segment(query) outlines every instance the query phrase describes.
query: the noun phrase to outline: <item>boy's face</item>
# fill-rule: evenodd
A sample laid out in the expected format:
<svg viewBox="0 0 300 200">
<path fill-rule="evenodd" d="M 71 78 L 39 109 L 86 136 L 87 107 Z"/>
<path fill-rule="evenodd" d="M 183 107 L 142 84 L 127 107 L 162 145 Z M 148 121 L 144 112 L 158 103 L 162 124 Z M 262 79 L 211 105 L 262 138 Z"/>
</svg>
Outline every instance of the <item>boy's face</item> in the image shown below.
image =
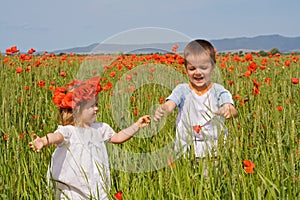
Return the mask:
<svg viewBox="0 0 300 200">
<path fill-rule="evenodd" d="M 79 123 L 84 127 L 89 127 L 91 123 L 95 122 L 96 120 L 97 115 L 98 111 L 98 97 L 93 97 L 92 99 L 82 105 L 81 111 L 78 117 L 79 119 Z"/>
<path fill-rule="evenodd" d="M 213 62 L 210 57 L 207 53 L 200 53 L 202 54 L 192 55 L 188 55 L 186 59 L 186 68 L 189 80 L 193 87 L 199 91 L 206 89 L 210 84 L 211 82 L 211 75 L 215 68 L 213 64 L 212 65 Z"/>
</svg>

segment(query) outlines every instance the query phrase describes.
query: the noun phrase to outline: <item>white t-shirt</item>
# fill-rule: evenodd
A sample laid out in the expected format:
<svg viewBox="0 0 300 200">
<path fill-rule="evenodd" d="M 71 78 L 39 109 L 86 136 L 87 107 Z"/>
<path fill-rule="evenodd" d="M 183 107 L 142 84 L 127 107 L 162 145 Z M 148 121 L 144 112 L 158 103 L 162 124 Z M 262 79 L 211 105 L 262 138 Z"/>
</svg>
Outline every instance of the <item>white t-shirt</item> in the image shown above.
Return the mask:
<svg viewBox="0 0 300 200">
<path fill-rule="evenodd" d="M 92 195 L 103 200 L 107 198 L 107 192 L 110 188 L 110 174 L 108 157 L 106 147 L 104 142 L 110 139 L 115 133 L 113 129 L 107 123 L 93 123 L 90 128 L 79 128 L 71 125 L 63 126 L 58 126 L 58 128 L 55 132 L 61 133 L 64 137 L 64 141 L 57 146 L 52 156 L 47 175 L 50 180 L 50 182 L 55 183 L 56 188 L 71 196 L 71 199 L 88 198 Z"/>
<path fill-rule="evenodd" d="M 225 89 L 222 85 L 215 83 L 212 86 L 206 93 L 199 95 L 194 92 L 187 83 L 177 85 L 170 95 L 166 100 L 171 100 L 175 102 L 179 110 L 176 122 L 176 149 L 181 151 L 183 154 L 189 148 L 190 144 L 194 143 L 194 148 L 196 157 L 205 157 L 207 153 L 211 154 L 210 150 L 217 144 L 221 131 L 225 131 L 225 136 L 228 132 L 224 126 L 224 118 L 214 114 L 223 104 L 228 103 L 234 104 L 232 97 L 229 91 Z"/>
</svg>

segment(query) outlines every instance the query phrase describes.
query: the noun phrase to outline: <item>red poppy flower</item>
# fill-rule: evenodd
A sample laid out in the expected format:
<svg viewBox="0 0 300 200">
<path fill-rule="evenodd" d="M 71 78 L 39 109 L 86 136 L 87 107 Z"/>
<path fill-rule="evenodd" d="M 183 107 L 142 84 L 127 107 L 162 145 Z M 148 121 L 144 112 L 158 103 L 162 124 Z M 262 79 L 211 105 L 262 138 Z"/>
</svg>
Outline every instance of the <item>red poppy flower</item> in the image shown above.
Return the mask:
<svg viewBox="0 0 300 200">
<path fill-rule="evenodd" d="M 249 77 L 251 76 L 252 72 L 250 71 L 246 71 L 245 73 L 244 71 L 244 76 Z"/>
<path fill-rule="evenodd" d="M 252 72 L 256 72 L 257 66 L 257 64 L 256 63 L 252 61 L 249 65 L 248 68 L 248 70 Z"/>
<path fill-rule="evenodd" d="M 63 77 L 66 77 L 66 72 L 62 71 L 62 73 L 61 71 L 59 75 Z"/>
<path fill-rule="evenodd" d="M 299 82 L 299 78 L 292 78 L 291 80 L 293 84 L 298 84 Z"/>
<path fill-rule="evenodd" d="M 278 111 L 282 111 L 284 108 L 283 107 L 279 105 L 277 108 Z"/>
<path fill-rule="evenodd" d="M 8 140 L 8 136 L 9 135 L 5 134 L 4 133 L 3 138 L 6 142 Z"/>
<path fill-rule="evenodd" d="M 259 95 L 260 93 L 260 91 L 258 87 L 253 87 L 252 94 L 253 95 Z"/>
<path fill-rule="evenodd" d="M 261 65 L 260 68 L 261 70 L 265 70 L 266 68 L 266 66 L 265 65 Z"/>
<path fill-rule="evenodd" d="M 133 103 L 137 102 L 136 101 L 136 96 L 135 98 L 134 96 L 130 98 Z"/>
<path fill-rule="evenodd" d="M 165 100 L 165 98 L 164 97 L 160 97 L 159 100 L 160 104 L 163 104 Z"/>
<path fill-rule="evenodd" d="M 175 168 L 175 164 L 173 158 L 170 158 L 169 160 L 169 164 L 170 164 L 172 168 Z"/>
<path fill-rule="evenodd" d="M 7 48 L 6 51 L 6 55 L 11 55 L 12 53 L 10 48 Z"/>
<path fill-rule="evenodd" d="M 114 197 L 118 200 L 122 200 L 122 191 L 118 191 L 118 192 L 114 194 Z"/>
<path fill-rule="evenodd" d="M 220 68 L 225 69 L 226 68 L 226 64 L 225 63 L 221 63 L 220 66 Z"/>
<path fill-rule="evenodd" d="M 34 54 L 32 53 L 36 52 L 36 50 L 32 48 L 30 49 L 29 49 L 27 53 L 30 54 Z"/>
<path fill-rule="evenodd" d="M 196 126 L 193 126 L 194 131 L 198 134 L 199 134 L 202 128 L 202 126 L 198 125 L 194 125 Z"/>
<path fill-rule="evenodd" d="M 269 84 L 271 86 L 272 85 L 271 82 L 271 78 L 266 77 L 264 81 L 265 81 L 265 83 Z"/>
<path fill-rule="evenodd" d="M 39 67 L 37 66 L 41 65 L 41 61 L 39 60 L 34 62 L 34 67 Z"/>
<path fill-rule="evenodd" d="M 113 86 L 111 82 L 107 82 L 106 86 L 103 87 L 103 90 L 106 91 L 112 88 L 112 86 Z"/>
<path fill-rule="evenodd" d="M 291 63 L 289 60 L 287 60 L 284 62 L 284 66 L 289 67 Z"/>
<path fill-rule="evenodd" d="M 55 87 L 51 85 L 50 87 L 49 85 L 49 90 L 51 91 L 55 91 Z"/>
<path fill-rule="evenodd" d="M 152 73 L 156 70 L 154 69 L 156 68 L 152 67 L 150 68 L 149 69 L 149 73 Z"/>
<path fill-rule="evenodd" d="M 14 53 L 20 52 L 19 51 L 16 46 L 12 46 L 11 48 L 11 52 Z"/>
<path fill-rule="evenodd" d="M 261 84 L 257 82 L 256 78 L 254 78 L 253 81 L 254 86 L 258 88 L 260 85 L 261 87 Z"/>
<path fill-rule="evenodd" d="M 31 66 L 29 65 L 26 67 L 26 71 L 30 72 L 31 70 Z"/>
<path fill-rule="evenodd" d="M 176 52 L 178 48 L 178 44 L 175 44 L 172 48 L 172 52 Z"/>
<path fill-rule="evenodd" d="M 118 66 L 118 70 L 121 71 L 123 66 L 120 64 Z"/>
<path fill-rule="evenodd" d="M 253 57 L 251 53 L 247 53 L 245 56 L 245 60 L 248 61 L 252 61 Z"/>
<path fill-rule="evenodd" d="M 137 116 L 138 114 L 138 108 L 136 106 L 134 109 L 133 115 L 134 113 L 134 116 Z"/>
<path fill-rule="evenodd" d="M 24 70 L 20 67 L 19 67 L 17 68 L 16 69 L 16 73 L 22 73 L 23 71 Z"/>
<path fill-rule="evenodd" d="M 128 80 L 128 81 L 132 80 L 132 74 L 127 74 L 126 76 L 126 80 Z"/>
<path fill-rule="evenodd" d="M 109 76 L 111 77 L 115 77 L 116 73 L 117 72 L 111 72 Z"/>
<path fill-rule="evenodd" d="M 39 80 L 41 81 L 37 81 L 39 82 L 37 83 L 40 88 L 44 87 L 46 84 L 46 82 L 42 80 Z"/>
<path fill-rule="evenodd" d="M 6 49 L 6 55 L 11 55 L 11 54 L 19 52 L 19 51 L 16 46 L 12 46 L 11 48 Z"/>
<path fill-rule="evenodd" d="M 238 94 L 234 96 L 234 99 L 240 99 L 242 97 Z"/>
<path fill-rule="evenodd" d="M 61 108 L 66 108 L 70 109 L 74 108 L 81 102 L 87 101 L 91 99 L 92 97 L 97 95 L 102 89 L 100 83 L 100 78 L 97 76 L 86 81 L 76 80 L 75 80 L 71 82 L 66 85 L 66 88 L 60 87 L 62 88 L 56 88 L 54 92 L 53 99 L 54 104 L 60 107 Z M 68 91 L 69 86 L 73 88 L 73 91 Z"/>
<path fill-rule="evenodd" d="M 19 138 L 19 139 L 23 139 L 23 137 L 27 134 L 24 130 L 24 132 L 20 134 L 18 134 Z"/>
<path fill-rule="evenodd" d="M 2 63 L 6 63 L 10 61 L 10 59 L 11 58 L 7 57 L 3 59 L 2 62 Z"/>
<path fill-rule="evenodd" d="M 244 168 L 247 173 L 253 174 L 254 172 L 254 170 L 255 164 L 249 160 L 244 160 L 243 162 Z"/>
</svg>

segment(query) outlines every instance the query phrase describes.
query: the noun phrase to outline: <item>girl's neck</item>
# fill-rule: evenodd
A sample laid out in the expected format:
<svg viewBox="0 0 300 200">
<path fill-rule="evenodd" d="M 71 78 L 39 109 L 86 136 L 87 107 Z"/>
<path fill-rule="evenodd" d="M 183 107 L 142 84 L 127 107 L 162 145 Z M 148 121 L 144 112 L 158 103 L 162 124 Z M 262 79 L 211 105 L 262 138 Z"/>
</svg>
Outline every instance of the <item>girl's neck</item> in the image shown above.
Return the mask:
<svg viewBox="0 0 300 200">
<path fill-rule="evenodd" d="M 78 128 L 90 128 L 91 126 L 91 124 L 82 123 L 80 122 L 76 122 L 74 126 Z"/>
<path fill-rule="evenodd" d="M 213 86 L 213 82 L 209 82 L 211 83 L 205 87 L 200 89 L 193 86 L 191 82 L 189 82 L 189 85 L 192 90 L 198 95 L 200 96 L 203 95 L 208 92 L 211 87 Z"/>
</svg>

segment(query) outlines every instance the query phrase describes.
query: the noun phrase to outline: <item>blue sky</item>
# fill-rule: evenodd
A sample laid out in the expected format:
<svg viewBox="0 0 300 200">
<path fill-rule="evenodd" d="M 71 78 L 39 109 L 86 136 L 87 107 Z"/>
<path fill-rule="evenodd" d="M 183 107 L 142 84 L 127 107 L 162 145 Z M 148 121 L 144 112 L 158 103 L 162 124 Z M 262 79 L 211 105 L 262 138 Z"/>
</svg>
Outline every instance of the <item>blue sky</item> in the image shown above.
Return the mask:
<svg viewBox="0 0 300 200">
<path fill-rule="evenodd" d="M 12 0 L 1 2 L 0 23 L 0 51 L 4 53 L 6 48 L 16 45 L 22 51 L 26 51 L 31 48 L 35 48 L 38 51 L 48 51 L 88 45 L 95 43 L 100 43 L 119 34 L 134 29 L 140 29 L 144 27 L 154 27 L 172 30 L 192 38 L 218 39 L 240 37 L 253 37 L 259 35 L 279 34 L 284 36 L 295 37 L 300 36 L 300 28 L 299 24 L 300 14 L 299 10 L 300 6 L 300 0 L 251 0 L 170 0 L 153 0 L 149 1 L 141 0 L 53 0 L 39 0 L 41 1 L 32 0 L 22 1 Z"/>
</svg>

